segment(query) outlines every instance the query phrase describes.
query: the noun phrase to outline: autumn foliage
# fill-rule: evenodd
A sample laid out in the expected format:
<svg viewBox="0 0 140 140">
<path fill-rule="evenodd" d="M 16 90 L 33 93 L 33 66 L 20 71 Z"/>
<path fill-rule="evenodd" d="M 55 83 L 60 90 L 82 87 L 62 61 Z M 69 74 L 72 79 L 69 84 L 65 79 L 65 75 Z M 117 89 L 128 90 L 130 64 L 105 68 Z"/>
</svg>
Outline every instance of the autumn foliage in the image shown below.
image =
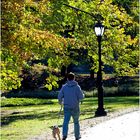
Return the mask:
<svg viewBox="0 0 140 140">
<path fill-rule="evenodd" d="M 135 31 L 138 29 L 137 10 L 134 5 L 138 2 L 136 1 L 128 4 L 133 7 L 129 12 L 126 10 L 124 5 L 120 6 L 117 2 L 110 0 L 101 1 L 99 0 L 90 1 L 86 0 L 85 1 L 77 0 L 66 0 L 62 1 L 52 0 L 6 0 L 1 2 L 2 17 L 1 20 L 1 32 L 2 36 L 1 43 L 1 89 L 3 92 L 5 91 L 19 88 L 23 79 L 23 70 L 28 67 L 31 67 L 31 62 L 34 60 L 39 60 L 46 59 L 47 62 L 46 67 L 48 75 L 46 79 L 46 83 L 45 87 L 51 90 L 53 86 L 58 86 L 57 83 L 60 79 L 52 72 L 60 72 L 62 66 L 67 66 L 72 63 L 77 63 L 75 58 L 70 56 L 71 50 L 85 48 L 88 52 L 87 57 L 91 57 L 93 61 L 91 67 L 96 73 L 98 69 L 98 56 L 97 51 L 98 49 L 97 44 L 96 37 L 93 31 L 93 26 L 97 20 L 99 13 L 102 17 L 102 21 L 105 26 L 105 31 L 102 42 L 102 60 L 104 65 L 108 65 L 114 68 L 113 74 L 114 73 L 117 75 L 135 75 L 138 70 L 138 33 Z M 90 16 L 78 11 L 76 11 L 65 6 L 64 3 L 77 7 L 93 14 L 95 18 L 90 17 Z"/>
</svg>

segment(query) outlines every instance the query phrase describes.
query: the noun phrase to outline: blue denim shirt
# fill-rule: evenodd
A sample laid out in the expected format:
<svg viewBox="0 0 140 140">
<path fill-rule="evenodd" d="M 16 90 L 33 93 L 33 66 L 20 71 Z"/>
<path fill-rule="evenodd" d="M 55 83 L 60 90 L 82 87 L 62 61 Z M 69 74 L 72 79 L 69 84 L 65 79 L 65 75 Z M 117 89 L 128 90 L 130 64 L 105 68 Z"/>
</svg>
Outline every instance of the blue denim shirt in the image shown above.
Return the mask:
<svg viewBox="0 0 140 140">
<path fill-rule="evenodd" d="M 79 107 L 79 103 L 84 97 L 83 93 L 80 87 L 76 81 L 72 80 L 73 81 L 69 81 L 64 85 L 63 85 L 58 95 L 58 99 L 61 104 L 63 97 L 64 99 L 64 107 L 67 108 L 75 108 Z"/>
</svg>

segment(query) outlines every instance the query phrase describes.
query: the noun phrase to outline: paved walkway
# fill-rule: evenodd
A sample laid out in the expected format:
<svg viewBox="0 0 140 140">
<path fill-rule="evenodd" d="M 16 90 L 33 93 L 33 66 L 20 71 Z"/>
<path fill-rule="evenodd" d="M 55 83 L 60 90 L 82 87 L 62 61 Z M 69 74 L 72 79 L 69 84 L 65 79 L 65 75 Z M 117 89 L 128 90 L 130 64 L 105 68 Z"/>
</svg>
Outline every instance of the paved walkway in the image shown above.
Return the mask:
<svg viewBox="0 0 140 140">
<path fill-rule="evenodd" d="M 129 113 L 122 116 L 120 116 L 116 118 L 106 121 L 95 126 L 87 129 L 83 131 L 82 132 L 82 138 L 79 140 L 140 140 L 140 111 L 134 111 L 136 112 Z M 70 137 L 66 140 L 75 140 L 74 137 Z"/>
</svg>

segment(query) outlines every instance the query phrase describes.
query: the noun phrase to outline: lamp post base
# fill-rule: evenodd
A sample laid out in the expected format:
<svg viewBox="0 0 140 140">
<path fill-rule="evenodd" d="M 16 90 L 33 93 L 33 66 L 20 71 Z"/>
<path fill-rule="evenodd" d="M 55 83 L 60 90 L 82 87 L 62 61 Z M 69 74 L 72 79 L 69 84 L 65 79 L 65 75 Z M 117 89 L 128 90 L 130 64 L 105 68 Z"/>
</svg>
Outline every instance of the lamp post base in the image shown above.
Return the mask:
<svg viewBox="0 0 140 140">
<path fill-rule="evenodd" d="M 95 113 L 95 117 L 104 116 L 106 116 L 107 115 L 107 111 L 104 110 L 104 108 L 97 108 L 96 112 Z"/>
</svg>

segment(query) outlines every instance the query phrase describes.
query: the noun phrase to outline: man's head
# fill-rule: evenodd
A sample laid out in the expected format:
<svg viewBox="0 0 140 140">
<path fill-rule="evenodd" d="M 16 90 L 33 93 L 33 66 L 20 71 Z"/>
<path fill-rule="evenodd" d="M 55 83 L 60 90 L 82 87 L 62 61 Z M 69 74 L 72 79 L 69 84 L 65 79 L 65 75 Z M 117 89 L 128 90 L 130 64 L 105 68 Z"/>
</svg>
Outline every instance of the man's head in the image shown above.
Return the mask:
<svg viewBox="0 0 140 140">
<path fill-rule="evenodd" d="M 69 81 L 74 80 L 75 80 L 75 74 L 71 72 L 70 72 L 67 77 Z"/>
</svg>

